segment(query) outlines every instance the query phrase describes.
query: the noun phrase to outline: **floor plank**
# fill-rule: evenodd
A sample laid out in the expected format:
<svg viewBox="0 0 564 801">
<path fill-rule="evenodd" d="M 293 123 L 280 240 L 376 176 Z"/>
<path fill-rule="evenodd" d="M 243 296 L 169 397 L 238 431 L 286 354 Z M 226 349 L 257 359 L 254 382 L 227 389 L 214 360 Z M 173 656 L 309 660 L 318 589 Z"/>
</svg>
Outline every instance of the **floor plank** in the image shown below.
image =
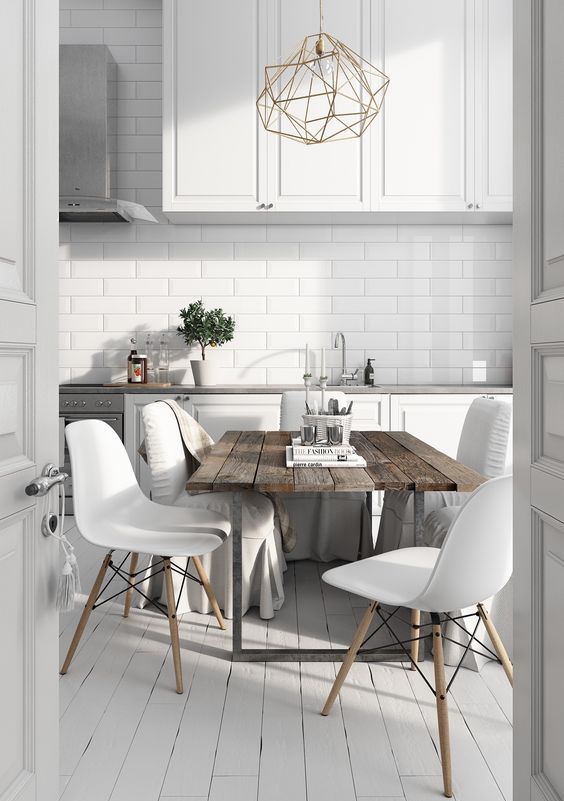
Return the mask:
<svg viewBox="0 0 564 801">
<path fill-rule="evenodd" d="M 209 801 L 251 801 L 256 798 L 257 788 L 257 776 L 214 776 L 209 797 Z"/>
</svg>

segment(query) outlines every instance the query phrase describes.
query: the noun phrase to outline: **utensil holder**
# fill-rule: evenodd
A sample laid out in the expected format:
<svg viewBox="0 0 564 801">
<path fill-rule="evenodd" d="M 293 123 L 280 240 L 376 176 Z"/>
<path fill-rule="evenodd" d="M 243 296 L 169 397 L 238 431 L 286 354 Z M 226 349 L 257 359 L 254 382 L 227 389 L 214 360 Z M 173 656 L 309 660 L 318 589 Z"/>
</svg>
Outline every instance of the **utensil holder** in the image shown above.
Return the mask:
<svg viewBox="0 0 564 801">
<path fill-rule="evenodd" d="M 317 427 L 316 442 L 322 442 L 327 440 L 327 425 L 341 425 L 343 428 L 343 444 L 349 444 L 353 414 L 343 415 L 326 415 L 305 414 L 302 416 L 304 425 L 313 425 Z"/>
</svg>

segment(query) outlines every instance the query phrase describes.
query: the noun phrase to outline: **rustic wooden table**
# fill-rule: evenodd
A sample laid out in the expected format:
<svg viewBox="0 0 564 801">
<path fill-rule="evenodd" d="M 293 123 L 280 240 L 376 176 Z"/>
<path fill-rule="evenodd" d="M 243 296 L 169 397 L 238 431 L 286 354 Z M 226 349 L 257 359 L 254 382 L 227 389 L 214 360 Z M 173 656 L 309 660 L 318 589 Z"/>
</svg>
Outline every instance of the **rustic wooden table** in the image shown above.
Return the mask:
<svg viewBox="0 0 564 801">
<path fill-rule="evenodd" d="M 231 491 L 234 495 L 232 512 L 233 562 L 233 660 L 238 661 L 337 661 L 343 659 L 346 649 L 278 649 L 266 650 L 242 647 L 242 520 L 241 491 L 252 490 L 268 493 L 317 492 L 366 492 L 368 504 L 371 508 L 371 492 L 379 490 L 409 490 L 414 492 L 414 520 L 416 541 L 424 522 L 424 491 L 452 491 L 471 492 L 487 479 L 406 432 L 363 431 L 351 433 L 351 442 L 366 461 L 367 468 L 286 468 L 286 447 L 291 441 L 291 433 L 276 431 L 228 431 L 215 445 L 205 461 L 187 482 L 186 491 Z M 358 658 L 367 661 L 388 661 L 405 657 L 396 649 L 387 651 L 367 649 L 358 653 Z"/>
</svg>

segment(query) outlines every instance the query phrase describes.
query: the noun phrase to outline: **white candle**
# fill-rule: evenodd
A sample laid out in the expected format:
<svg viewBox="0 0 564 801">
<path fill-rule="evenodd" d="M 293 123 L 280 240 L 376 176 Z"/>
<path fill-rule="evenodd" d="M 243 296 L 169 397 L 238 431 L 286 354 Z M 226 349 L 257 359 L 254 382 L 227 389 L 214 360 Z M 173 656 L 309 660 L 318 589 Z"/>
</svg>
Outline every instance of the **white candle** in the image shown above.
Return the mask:
<svg viewBox="0 0 564 801">
<path fill-rule="evenodd" d="M 326 374 L 325 353 L 325 348 L 321 348 L 321 377 L 324 377 Z"/>
<path fill-rule="evenodd" d="M 306 343 L 305 354 L 305 364 L 304 373 L 307 374 L 310 372 L 309 367 L 309 345 L 310 344 Z"/>
</svg>

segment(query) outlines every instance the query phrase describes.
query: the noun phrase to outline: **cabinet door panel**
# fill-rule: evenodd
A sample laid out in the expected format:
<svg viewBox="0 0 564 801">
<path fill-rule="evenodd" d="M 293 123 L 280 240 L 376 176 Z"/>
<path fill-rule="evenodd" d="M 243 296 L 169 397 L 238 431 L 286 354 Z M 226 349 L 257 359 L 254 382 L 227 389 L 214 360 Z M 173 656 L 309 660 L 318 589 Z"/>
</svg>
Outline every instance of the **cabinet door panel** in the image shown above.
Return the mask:
<svg viewBox="0 0 564 801">
<path fill-rule="evenodd" d="M 383 108 L 383 141 L 381 145 L 381 168 L 375 176 L 379 188 L 372 191 L 374 196 L 379 196 L 380 209 L 424 209 L 455 210 L 464 209 L 473 192 L 468 179 L 472 166 L 467 160 L 472 154 L 471 130 L 472 94 L 472 15 L 469 0 L 433 0 L 423 3 L 418 0 L 381 0 L 378 4 L 380 14 L 373 13 L 373 53 L 382 52 L 374 57 L 383 63 L 383 69 L 390 78 L 390 85 Z"/>
<path fill-rule="evenodd" d="M 279 430 L 281 395 L 192 395 L 190 404 L 185 407 L 216 442 L 227 430 Z"/>
<path fill-rule="evenodd" d="M 453 395 L 404 395 L 392 396 L 391 407 L 392 429 L 404 430 L 419 438 L 455 459 L 462 428 L 467 411 L 476 395 Z"/>
<path fill-rule="evenodd" d="M 259 63 L 264 61 L 266 42 L 266 17 L 262 0 L 208 0 L 204 3 L 193 0 L 164 0 L 164 37 L 163 178 L 164 182 L 163 199 L 165 211 L 255 210 L 266 179 L 263 147 L 264 135 L 260 128 L 255 103 L 258 91 Z"/>
<path fill-rule="evenodd" d="M 476 19 L 476 200 L 482 210 L 512 210 L 512 50 L 512 0 L 478 0 Z"/>
<path fill-rule="evenodd" d="M 309 146 L 270 133 L 268 141 L 269 180 L 268 199 L 274 206 L 273 210 L 369 210 L 369 136 Z M 317 3 L 305 3 L 301 0 L 274 0 L 270 7 L 268 64 L 283 62 L 307 35 L 315 34 L 320 29 Z M 370 4 L 365 0 L 324 0 L 324 30 L 344 42 L 361 55 L 369 59 Z M 372 124 L 379 125 L 378 117 Z"/>
</svg>

